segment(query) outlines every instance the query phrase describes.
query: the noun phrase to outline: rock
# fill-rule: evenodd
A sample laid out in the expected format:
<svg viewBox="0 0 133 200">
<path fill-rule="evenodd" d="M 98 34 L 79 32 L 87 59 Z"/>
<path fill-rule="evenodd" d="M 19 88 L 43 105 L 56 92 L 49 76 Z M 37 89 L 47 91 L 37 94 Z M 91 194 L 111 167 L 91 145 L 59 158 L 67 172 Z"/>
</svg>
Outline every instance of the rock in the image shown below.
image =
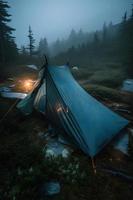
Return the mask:
<svg viewBox="0 0 133 200">
<path fill-rule="evenodd" d="M 62 144 L 57 141 L 59 140 L 54 139 L 49 141 L 48 142 L 45 146 L 43 150 L 43 153 L 44 151 L 46 157 L 55 157 L 55 158 L 59 156 L 62 156 L 64 158 L 68 158 L 70 154 L 70 152 L 69 148 Z"/>
<path fill-rule="evenodd" d="M 61 187 L 60 188 L 60 183 L 56 181 L 50 181 L 52 182 L 48 182 L 44 183 L 44 184 L 41 189 L 41 194 L 42 198 L 44 196 L 52 196 L 57 194 L 60 193 Z"/>
</svg>

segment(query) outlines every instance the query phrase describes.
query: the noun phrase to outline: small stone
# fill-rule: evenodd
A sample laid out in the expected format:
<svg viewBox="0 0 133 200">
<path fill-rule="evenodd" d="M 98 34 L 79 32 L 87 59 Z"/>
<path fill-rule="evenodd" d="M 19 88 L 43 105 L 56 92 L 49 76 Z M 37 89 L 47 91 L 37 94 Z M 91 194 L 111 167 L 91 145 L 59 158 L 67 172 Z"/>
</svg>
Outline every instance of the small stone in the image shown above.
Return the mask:
<svg viewBox="0 0 133 200">
<path fill-rule="evenodd" d="M 52 182 L 47 182 L 42 186 L 41 191 L 41 196 L 52 196 L 57 194 L 60 193 L 61 188 L 60 187 L 60 183 L 56 181 L 50 181 Z"/>
</svg>

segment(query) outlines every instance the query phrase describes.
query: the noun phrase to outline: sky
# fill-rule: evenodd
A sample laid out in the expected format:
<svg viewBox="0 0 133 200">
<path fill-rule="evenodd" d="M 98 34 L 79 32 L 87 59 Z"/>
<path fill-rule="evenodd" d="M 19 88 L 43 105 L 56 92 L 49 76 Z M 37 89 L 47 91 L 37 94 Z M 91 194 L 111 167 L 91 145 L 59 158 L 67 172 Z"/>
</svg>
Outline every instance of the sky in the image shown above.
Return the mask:
<svg viewBox="0 0 133 200">
<path fill-rule="evenodd" d="M 130 12 L 133 1 L 131 0 L 8 0 L 9 4 L 11 7 L 9 11 L 12 16 L 12 22 L 9 24 L 16 29 L 14 35 L 15 35 L 18 46 L 25 45 L 28 43 L 28 30 L 29 24 L 33 31 L 34 37 L 37 43 L 41 37 L 46 37 L 49 43 L 54 41 L 58 38 L 62 39 L 67 37 L 71 30 L 74 29 L 77 31 L 81 28 L 85 31 L 89 32 L 97 30 L 102 29 L 103 23 L 105 22 L 108 24 L 111 20 L 115 24 L 120 22 L 125 12 L 126 11 Z"/>
</svg>

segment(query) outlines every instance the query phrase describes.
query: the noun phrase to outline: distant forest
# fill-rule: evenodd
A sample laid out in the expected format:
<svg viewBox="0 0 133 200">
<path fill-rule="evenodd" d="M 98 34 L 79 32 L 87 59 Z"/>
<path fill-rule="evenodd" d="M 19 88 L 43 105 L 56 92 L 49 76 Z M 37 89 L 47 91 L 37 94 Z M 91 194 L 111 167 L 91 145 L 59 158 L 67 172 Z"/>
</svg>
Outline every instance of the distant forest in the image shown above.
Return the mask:
<svg viewBox="0 0 133 200">
<path fill-rule="evenodd" d="M 127 17 L 127 13 L 125 13 L 122 19 L 121 23 L 114 25 L 111 23 L 107 26 L 105 22 L 101 31 L 97 31 L 92 33 L 84 33 L 81 31 L 77 34 L 73 29 L 69 37 L 65 42 L 67 43 L 65 44 L 72 44 L 71 47 L 66 50 L 63 49 L 63 46 L 64 42 L 57 42 L 60 44 L 58 50 L 62 49 L 59 54 L 54 57 L 53 62 L 58 64 L 62 64 L 67 61 L 71 62 L 70 63 L 70 64 L 84 67 L 95 67 L 103 64 L 108 62 L 109 63 L 119 63 L 121 67 L 124 67 L 130 77 L 133 77 L 133 8 L 130 17 Z M 68 45 L 64 45 L 65 47 Z"/>
<path fill-rule="evenodd" d="M 46 54 L 50 59 L 51 63 L 56 65 L 61 64 L 68 62 L 73 66 L 86 67 L 95 67 L 106 62 L 110 63 L 115 62 L 120 63 L 120 67 L 125 67 L 127 73 L 129 77 L 133 77 L 133 9 L 132 7 L 130 16 L 127 16 L 127 12 L 123 15 L 121 23 L 113 25 L 111 21 L 108 25 L 105 22 L 103 25 L 103 29 L 94 32 L 86 33 L 81 29 L 77 32 L 73 29 L 67 39 L 58 39 L 54 43 L 48 44 L 47 38 L 41 38 L 39 44 L 35 46 L 35 41 L 34 34 L 32 31 L 32 27 L 29 26 L 29 30 L 25 30 L 29 39 L 29 43 L 27 46 L 23 46 L 18 50 L 13 33 L 16 30 L 8 25 L 11 20 L 11 16 L 8 12 L 9 8 L 10 8 L 7 2 L 0 0 L 0 71 L 6 63 L 22 63 L 31 62 L 29 63 L 37 62 Z"/>
</svg>

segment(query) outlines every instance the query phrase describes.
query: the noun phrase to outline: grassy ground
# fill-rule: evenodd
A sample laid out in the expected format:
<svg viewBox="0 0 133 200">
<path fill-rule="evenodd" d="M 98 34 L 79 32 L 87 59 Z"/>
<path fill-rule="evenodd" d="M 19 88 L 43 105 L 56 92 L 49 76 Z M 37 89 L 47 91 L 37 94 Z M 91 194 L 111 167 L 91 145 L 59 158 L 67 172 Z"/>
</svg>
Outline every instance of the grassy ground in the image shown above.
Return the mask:
<svg viewBox="0 0 133 200">
<path fill-rule="evenodd" d="M 110 63 L 106 62 L 105 64 L 104 62 L 100 64 L 98 62 L 95 66 L 83 67 L 79 68 L 79 70 L 72 70 L 73 74 L 74 75 L 76 79 L 81 80 L 88 80 L 91 84 L 95 84 L 112 88 L 118 88 L 122 86 L 123 82 L 127 77 L 127 75 L 124 67 L 119 63 Z"/>
<path fill-rule="evenodd" d="M 16 80 L 16 77 L 23 78 L 36 79 L 37 77 L 37 71 L 33 69 L 26 67 L 26 65 L 20 65 L 14 64 L 14 65 L 9 64 L 5 66 L 0 66 L 0 80 L 3 79 L 5 79 L 9 77 L 11 78 L 15 78 Z"/>
<path fill-rule="evenodd" d="M 74 200 L 83 200 L 87 199 L 96 200 L 125 200 L 126 197 L 129 200 L 133 200 L 133 189 L 132 191 L 133 184 L 119 177 L 113 176 L 100 170 L 99 167 L 112 167 L 120 170 L 124 170 L 127 175 L 133 176 L 133 138 L 130 137 L 129 151 L 130 155 L 128 158 L 124 156 L 119 152 L 113 151 L 110 146 L 104 149 L 95 159 L 96 166 L 98 167 L 97 174 L 94 174 L 92 167 L 91 159 L 82 152 L 78 150 L 74 150 L 70 157 L 65 160 L 61 158 L 46 158 L 42 150 L 46 143 L 46 141 L 41 139 L 38 134 L 47 130 L 47 122 L 45 118 L 39 114 L 35 112 L 29 117 L 23 117 L 15 107 L 0 125 L 0 200 L 44 200 L 42 199 L 65 200 L 69 199 Z M 124 104 L 131 112 L 127 116 L 124 112 L 124 116 L 129 119 L 132 119 L 132 94 L 130 95 L 108 87 L 104 85 L 97 85 L 94 79 L 97 75 L 92 72 L 83 70 L 83 75 L 78 74 L 77 78 L 82 80 L 82 75 L 88 79 L 88 77 L 93 77 L 94 83 L 88 84 L 81 83 L 86 90 L 89 93 L 108 106 L 115 104 Z M 59 194 L 52 197 L 45 197 L 41 191 L 44 183 L 53 180 L 59 181 L 61 185 L 61 191 Z M 4 99 L 0 97 L 0 120 L 4 114 L 14 102 L 13 100 Z M 21 91 L 21 88 L 17 88 L 18 91 Z M 100 77 L 103 75 L 100 72 Z M 31 74 L 31 78 L 33 78 L 32 73 Z M 133 124 L 130 125 L 132 128 Z"/>
<path fill-rule="evenodd" d="M 47 181 L 56 180 L 60 182 L 61 186 L 61 193 L 51 198 L 55 200 L 57 199 L 64 200 L 70 199 L 75 200 L 79 199 L 84 200 L 84 199 L 101 200 L 107 199 L 112 200 L 121 200 L 127 198 L 131 200 L 133 195 L 132 184 L 120 178 L 112 176 L 102 171 L 98 170 L 96 175 L 94 174 L 90 158 L 89 158 L 81 152 L 77 150 L 73 152 L 69 159 L 65 160 L 61 158 L 56 159 L 50 158 L 52 159 L 45 158 L 42 149 L 47 141 L 43 141 L 39 138 L 38 133 L 47 129 L 47 124 L 45 118 L 35 112 L 33 115 L 25 118 L 14 108 L 12 112 L 8 116 L 2 123 L 0 127 L 0 199 L 8 200 L 32 200 L 51 199 L 45 197 L 41 192 L 42 185 Z M 112 167 L 126 171 L 126 173 L 133 176 L 133 160 L 131 155 L 128 159 L 124 157 L 118 152 L 111 151 L 109 146 L 97 156 L 95 161 L 97 166 L 105 166 Z M 2 116 L 10 105 L 15 102 L 0 98 L 1 111 L 0 115 Z M 130 151 L 133 152 L 132 141 Z M 111 90 L 111 97 L 115 93 Z M 89 91 L 91 87 L 86 86 Z M 102 97 L 103 95 L 103 89 L 102 91 Z"/>
</svg>

